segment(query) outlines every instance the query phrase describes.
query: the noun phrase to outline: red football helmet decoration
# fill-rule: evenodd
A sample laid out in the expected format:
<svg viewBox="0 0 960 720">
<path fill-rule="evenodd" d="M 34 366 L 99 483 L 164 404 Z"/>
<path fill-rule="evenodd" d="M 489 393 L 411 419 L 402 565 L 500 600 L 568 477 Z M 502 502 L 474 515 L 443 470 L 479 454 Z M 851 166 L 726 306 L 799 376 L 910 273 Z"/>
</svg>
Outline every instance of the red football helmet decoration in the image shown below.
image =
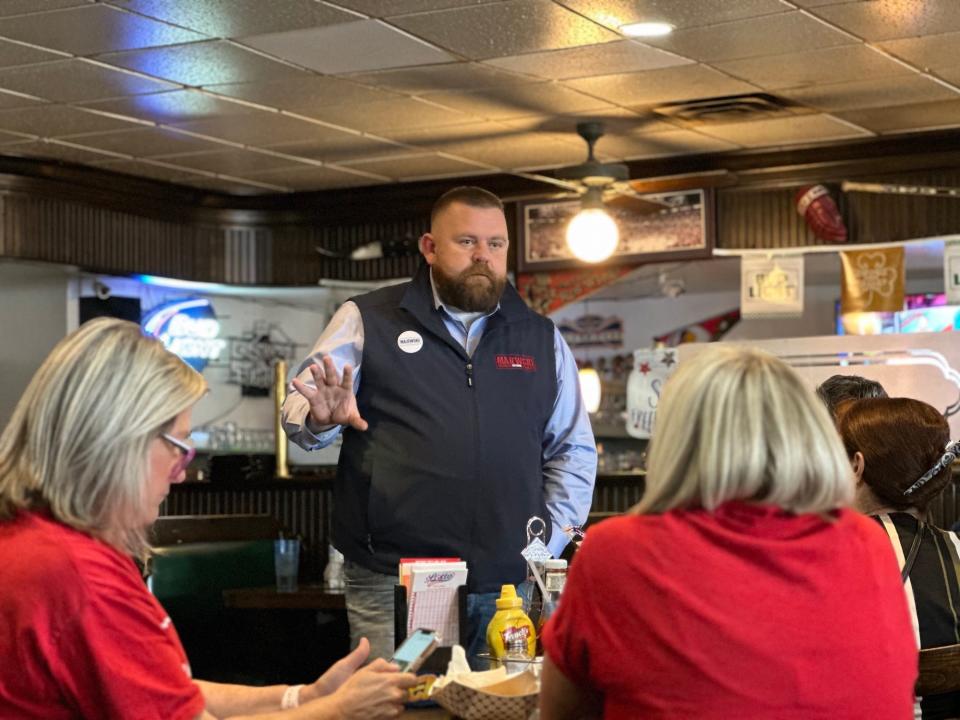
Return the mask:
<svg viewBox="0 0 960 720">
<path fill-rule="evenodd" d="M 828 242 L 845 242 L 847 238 L 847 230 L 836 204 L 825 185 L 817 185 L 801 187 L 796 194 L 796 205 L 798 213 L 804 217 L 806 223 L 815 236 Z"/>
</svg>

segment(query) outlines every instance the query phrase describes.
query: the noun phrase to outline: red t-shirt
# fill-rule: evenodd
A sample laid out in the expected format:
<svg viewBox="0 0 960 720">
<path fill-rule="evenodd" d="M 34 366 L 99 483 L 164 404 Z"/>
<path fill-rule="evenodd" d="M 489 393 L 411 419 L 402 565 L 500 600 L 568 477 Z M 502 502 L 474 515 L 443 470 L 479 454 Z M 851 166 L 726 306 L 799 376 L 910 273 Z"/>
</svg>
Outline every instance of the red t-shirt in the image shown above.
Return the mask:
<svg viewBox="0 0 960 720">
<path fill-rule="evenodd" d="M 119 720 L 194 720 L 205 708 L 199 688 L 191 680 L 188 662 L 168 615 L 146 588 L 133 561 L 106 544 L 37 513 L 21 513 L 12 521 L 0 522 L 0 718 L 57 720 L 78 718 Z"/>
<path fill-rule="evenodd" d="M 773 507 L 729 501 L 713 514 L 699 510 L 614 518 L 591 528 L 575 558 L 558 610 L 545 629 L 542 646 L 569 681 L 602 694 L 605 718 L 776 719 L 781 720 L 910 719 L 918 657 L 897 564 L 885 535 L 874 521 L 850 511 L 840 511 L 831 522 L 814 515 L 794 516 Z"/>
</svg>

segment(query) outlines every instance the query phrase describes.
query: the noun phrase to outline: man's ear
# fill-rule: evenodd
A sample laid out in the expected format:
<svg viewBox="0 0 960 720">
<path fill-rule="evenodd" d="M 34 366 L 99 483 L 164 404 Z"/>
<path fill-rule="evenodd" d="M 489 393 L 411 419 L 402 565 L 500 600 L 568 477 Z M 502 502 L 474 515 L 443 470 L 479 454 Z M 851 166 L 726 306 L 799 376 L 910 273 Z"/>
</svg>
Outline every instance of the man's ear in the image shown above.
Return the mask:
<svg viewBox="0 0 960 720">
<path fill-rule="evenodd" d="M 861 484 L 863 482 L 862 478 L 865 467 L 865 459 L 863 455 L 860 451 L 856 451 L 852 459 L 852 467 L 857 484 Z"/>
<path fill-rule="evenodd" d="M 429 231 L 421 236 L 419 243 L 419 248 L 421 253 L 424 257 L 428 264 L 432 265 L 436 256 L 436 242 L 433 236 Z"/>
</svg>

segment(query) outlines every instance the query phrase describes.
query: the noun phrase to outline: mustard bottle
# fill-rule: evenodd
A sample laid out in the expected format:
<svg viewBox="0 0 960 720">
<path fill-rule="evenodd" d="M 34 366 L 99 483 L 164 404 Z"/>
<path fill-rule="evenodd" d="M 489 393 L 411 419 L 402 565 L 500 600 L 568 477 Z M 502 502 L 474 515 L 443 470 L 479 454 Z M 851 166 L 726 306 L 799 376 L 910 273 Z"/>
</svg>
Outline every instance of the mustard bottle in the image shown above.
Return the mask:
<svg viewBox="0 0 960 720">
<path fill-rule="evenodd" d="M 535 657 L 536 645 L 536 635 L 534 625 L 522 609 L 522 599 L 517 596 L 515 586 L 505 583 L 502 587 L 500 596 L 496 601 L 497 610 L 488 626 L 486 636 L 488 646 L 493 657 L 497 659 L 503 658 L 511 642 L 521 638 L 525 642 L 526 650 L 530 658 Z"/>
</svg>

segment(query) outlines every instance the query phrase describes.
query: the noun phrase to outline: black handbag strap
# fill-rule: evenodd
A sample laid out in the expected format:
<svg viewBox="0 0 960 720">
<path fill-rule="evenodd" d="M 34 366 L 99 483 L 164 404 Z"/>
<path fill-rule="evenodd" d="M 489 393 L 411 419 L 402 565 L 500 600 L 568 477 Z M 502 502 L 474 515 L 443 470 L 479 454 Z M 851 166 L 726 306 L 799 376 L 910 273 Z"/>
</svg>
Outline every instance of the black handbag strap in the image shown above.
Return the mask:
<svg viewBox="0 0 960 720">
<path fill-rule="evenodd" d="M 918 519 L 918 525 L 916 534 L 908 552 L 901 574 L 902 582 L 906 583 L 917 557 L 923 537 L 925 529 L 925 523 Z"/>
</svg>

